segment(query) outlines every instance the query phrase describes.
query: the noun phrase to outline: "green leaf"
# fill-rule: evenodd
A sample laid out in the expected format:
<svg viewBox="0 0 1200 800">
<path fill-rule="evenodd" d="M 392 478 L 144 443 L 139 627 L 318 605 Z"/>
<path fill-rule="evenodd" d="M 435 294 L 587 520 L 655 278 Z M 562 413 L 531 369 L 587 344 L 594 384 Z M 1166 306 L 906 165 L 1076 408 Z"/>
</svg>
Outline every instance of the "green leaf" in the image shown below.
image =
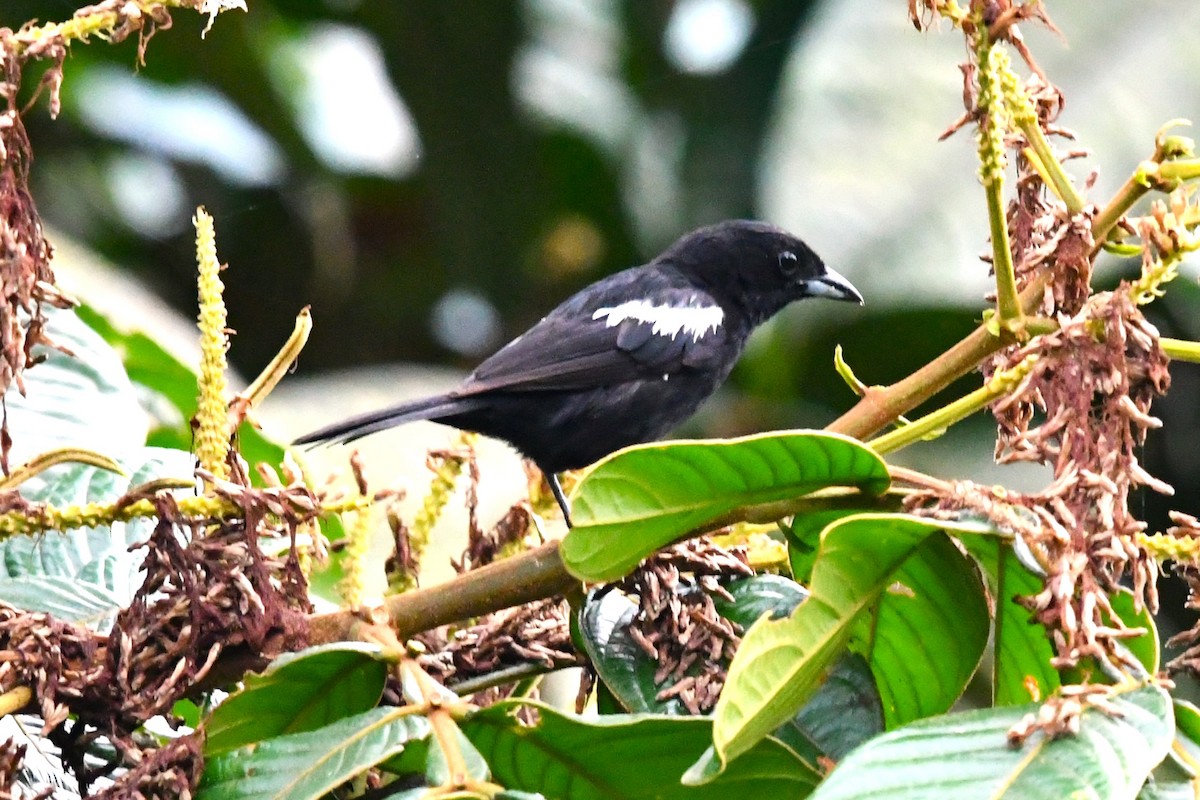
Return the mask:
<svg viewBox="0 0 1200 800">
<path fill-rule="evenodd" d="M 727 599 L 718 595 L 714 597 L 714 606 L 720 615 L 746 629 L 767 613 L 775 618 L 789 615 L 809 594 L 806 589 L 794 581 L 778 575 L 764 574 L 751 576 L 730 581 L 725 587 L 733 600 Z"/>
<path fill-rule="evenodd" d="M 679 777 L 711 741 L 711 720 L 695 717 L 668 717 L 653 715 L 609 715 L 592 721 L 566 715 L 546 706 L 519 701 L 504 701 L 477 713 L 462 722 L 462 730 L 490 763 L 494 780 L 510 790 L 538 792 L 558 800 L 728 800 L 771 800 L 806 797 L 820 777 L 777 741 L 765 739 L 711 783 L 701 787 L 681 786 Z M 521 705 L 536 705 L 539 722 L 527 727 L 512 716 Z"/>
<path fill-rule="evenodd" d="M 205 758 L 211 758 L 240 747 L 284 735 L 318 729 L 336 720 L 374 708 L 382 695 L 389 668 L 388 663 L 379 658 L 380 648 L 370 644 L 345 642 L 318 646 L 279 657 L 260 675 L 248 675 L 241 690 L 229 697 L 215 709 L 204 724 L 206 733 Z"/>
<path fill-rule="evenodd" d="M 155 427 L 186 428 L 188 419 L 195 409 L 198 396 L 197 374 L 194 366 L 189 366 L 141 331 L 121 330 L 110 320 L 90 306 L 84 305 L 77 309 L 77 316 L 117 352 L 131 381 L 150 394 L 143 395 L 142 403 L 151 414 Z"/>
<path fill-rule="evenodd" d="M 815 691 L 848 642 L 860 615 L 872 608 L 893 582 L 893 574 L 933 536 L 946 529 L 959 533 L 992 533 L 991 529 L 983 526 L 949 525 L 901 515 L 877 514 L 846 518 L 829 527 L 823 535 L 808 598 L 790 617 L 778 620 L 761 619 L 746 634 L 730 668 L 725 688 L 715 710 L 714 735 L 715 754 L 726 764 L 792 717 Z M 919 576 L 908 578 L 923 594 L 907 584 L 901 591 L 915 594 L 921 604 L 938 606 L 922 595 L 939 592 L 940 583 Z M 903 656 L 904 652 L 890 645 L 879 652 L 885 663 Z M 896 624 L 903 623 L 909 611 L 899 604 Z M 930 612 L 919 610 L 913 618 L 936 621 Z M 958 576 L 946 576 L 952 586 L 962 581 Z M 925 634 L 918 628 L 907 635 L 918 638 Z"/>
<path fill-rule="evenodd" d="M 452 782 L 455 778 L 448 763 L 445 750 L 439 745 L 437 739 L 432 738 L 421 743 L 427 750 L 425 761 L 425 779 L 428 786 L 441 786 Z M 486 781 L 491 778 L 490 765 L 458 726 L 453 726 L 453 732 L 456 745 L 466 768 L 466 777 L 479 781 Z"/>
<path fill-rule="evenodd" d="M 9 428 L 13 441 L 10 457 L 15 466 L 50 450 L 68 447 L 87 449 L 120 461 L 129 457 L 144 444 L 147 425 L 135 391 L 116 353 L 71 311 L 47 308 L 47 335 L 68 350 L 70 354 L 41 345 L 34 349 L 34 354 L 44 356 L 45 360 L 24 372 L 25 395 L 11 385 L 5 396 Z M 33 490 L 44 481 L 53 481 L 62 467 L 56 467 L 21 487 Z"/>
<path fill-rule="evenodd" d="M 835 434 L 805 431 L 764 434 L 723 441 L 680 441 L 639 445 L 624 449 L 602 460 L 585 476 L 571 497 L 575 525 L 563 540 L 560 552 L 568 569 L 581 579 L 596 582 L 614 580 L 628 573 L 649 554 L 701 526 L 746 518 L 754 512 L 777 518 L 789 513 L 785 503 L 828 486 L 853 486 L 872 494 L 882 493 L 890 483 L 886 465 L 873 451 L 855 440 Z"/>
<path fill-rule="evenodd" d="M 1143 687 L 1113 699 L 1120 716 L 1110 716 L 1094 708 L 1084 711 L 1079 734 L 1051 740 L 1037 733 L 1021 747 L 1006 746 L 1006 732 L 1026 714 L 1036 712 L 1038 705 L 980 710 L 924 720 L 878 737 L 849 755 L 814 793 L 814 800 L 885 798 L 892 800 L 961 800 L 1011 798 L 1018 800 L 1058 800 L 1062 798 L 1132 798 L 1169 751 L 1174 731 L 1169 696 L 1157 687 Z"/>
<path fill-rule="evenodd" d="M 861 617 L 852 636 L 852 648 L 868 656 L 881 699 L 888 729 L 946 711 L 958 700 L 976 671 L 987 645 L 991 616 L 982 579 L 974 560 L 963 554 L 951 539 L 939 531 L 922 542 L 891 576 L 872 613 Z"/>
<path fill-rule="evenodd" d="M 828 526 L 841 519 L 861 513 L 871 513 L 882 509 L 863 508 L 861 503 L 847 507 L 817 510 L 797 514 L 788 522 L 781 522 L 780 527 L 788 543 L 789 566 L 793 577 L 797 582 L 806 585 L 811 582 L 812 569 L 815 563 L 820 543 L 820 535 Z"/>
<path fill-rule="evenodd" d="M 773 732 L 773 736 L 789 746 L 808 764 L 816 770 L 821 769 L 820 758 L 840 760 L 852 750 L 884 730 L 884 718 L 881 698 L 870 666 L 862 656 L 856 653 L 848 653 L 839 660 L 827 679 L 794 718 Z"/>
<path fill-rule="evenodd" d="M 226 752 L 207 760 L 197 795 L 198 800 L 316 800 L 337 786 L 403 750 L 408 743 L 431 735 L 428 719 L 388 707 L 373 709 L 314 730 L 274 738 Z"/>
<path fill-rule="evenodd" d="M 152 519 L 137 519 L 108 526 L 51 531 L 33 536 L 15 536 L 0 540 L 0 600 L 25 610 L 46 612 L 87 626 L 101 633 L 109 631 L 118 610 L 128 605 L 141 582 L 140 568 L 145 554 L 130 548 L 148 539 L 156 522 Z M 26 499 L 50 503 L 60 507 L 115 501 L 133 487 L 157 478 L 171 477 L 191 479 L 194 458 L 187 452 L 141 447 L 121 462 L 128 475 L 121 475 L 88 465 L 76 464 L 61 465 L 20 488 Z"/>
<path fill-rule="evenodd" d="M 1191 740 L 1195 745 L 1200 746 L 1200 710 L 1192 703 L 1177 699 L 1173 701 L 1177 729 L 1177 733 Z"/>
<path fill-rule="evenodd" d="M 980 537 L 964 537 L 963 544 L 981 566 L 996 604 L 994 630 L 994 654 L 992 679 L 993 701 L 998 706 L 1016 705 L 1048 697 L 1061 685 L 1059 674 L 1050 664 L 1055 653 L 1045 628 L 1035 620 L 1033 613 L 1019 602 L 1018 598 L 1035 595 L 1043 589 L 1042 579 L 1023 566 L 1014 553 L 1011 543 L 996 538 Z"/>
</svg>

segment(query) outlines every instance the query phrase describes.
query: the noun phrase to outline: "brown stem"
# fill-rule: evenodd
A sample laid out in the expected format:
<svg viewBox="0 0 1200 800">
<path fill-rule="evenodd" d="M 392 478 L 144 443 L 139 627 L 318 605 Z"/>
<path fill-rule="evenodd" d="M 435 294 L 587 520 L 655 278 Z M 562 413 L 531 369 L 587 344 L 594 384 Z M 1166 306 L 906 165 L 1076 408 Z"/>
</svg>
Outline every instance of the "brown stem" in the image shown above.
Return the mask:
<svg viewBox="0 0 1200 800">
<path fill-rule="evenodd" d="M 976 367 L 983 359 L 1000 349 L 1008 341 L 990 333 L 985 326 L 981 325 L 941 355 L 904 379 L 887 387 L 874 387 L 852 408 L 825 429 L 862 439 L 880 430 L 898 417 L 935 395 L 955 380 Z M 1043 273 L 1033 280 L 1019 295 L 1021 306 L 1027 314 L 1031 312 L 1040 304 L 1049 278 Z"/>
<path fill-rule="evenodd" d="M 401 640 L 437 626 L 567 592 L 579 583 L 568 573 L 559 556 L 557 541 L 551 541 L 533 549 L 456 577 L 446 583 L 390 596 L 385 601 L 392 625 Z M 352 611 L 340 611 L 313 617 L 310 621 L 310 643 L 317 644 L 354 639 L 353 630 L 360 621 Z"/>
</svg>

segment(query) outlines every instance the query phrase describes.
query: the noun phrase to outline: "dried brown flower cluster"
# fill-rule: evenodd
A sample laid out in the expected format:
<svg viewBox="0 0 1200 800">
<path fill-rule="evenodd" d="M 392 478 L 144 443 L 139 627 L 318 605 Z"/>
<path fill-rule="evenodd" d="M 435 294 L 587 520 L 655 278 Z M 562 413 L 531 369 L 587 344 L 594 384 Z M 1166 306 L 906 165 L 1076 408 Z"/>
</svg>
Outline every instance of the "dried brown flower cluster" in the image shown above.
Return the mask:
<svg viewBox="0 0 1200 800">
<path fill-rule="evenodd" d="M 14 384 L 23 392 L 21 372 L 34 361 L 33 347 L 40 344 L 51 344 L 45 334 L 46 319 L 41 309 L 43 302 L 66 308 L 70 303 L 54 286 L 55 279 L 50 264 L 52 249 L 44 237 L 39 215 L 28 188 L 28 177 L 32 154 L 24 125 L 19 113 L 18 96 L 24 59 L 15 52 L 10 29 L 0 29 L 0 92 L 4 99 L 4 108 L 0 115 L 0 292 L 4 304 L 0 311 L 0 397 Z M 5 416 L 0 429 L 0 468 L 8 474 L 9 438 Z M 57 97 L 57 86 L 61 79 L 61 62 L 64 50 L 53 53 L 56 62 L 47 73 L 53 96 Z"/>
<path fill-rule="evenodd" d="M 429 650 L 418 659 L 420 665 L 447 685 L 453 686 L 471 678 L 529 663 L 538 664 L 548 670 L 580 665 L 582 661 L 570 639 L 567 602 L 558 597 L 546 599 L 490 614 L 475 624 L 465 628 L 443 627 L 416 637 Z"/>
<path fill-rule="evenodd" d="M 1125 660 L 1117 640 L 1138 633 L 1126 629 L 1107 599 L 1125 575 L 1132 576 L 1137 601 L 1155 610 L 1157 565 L 1137 537 L 1146 526 L 1129 511 L 1130 493 L 1142 487 L 1169 494 L 1172 489 L 1145 471 L 1137 455 L 1149 429 L 1161 425 L 1150 413 L 1151 402 L 1166 391 L 1171 381 L 1157 332 L 1137 308 L 1166 279 L 1164 254 L 1178 250 L 1179 242 L 1158 237 L 1171 227 L 1158 217 L 1134 230 L 1145 243 L 1143 280 L 1110 293 L 1091 294 L 1090 282 L 1098 235 L 1106 235 L 1116 218 L 1106 220 L 1104 233 L 1093 235 L 1093 222 L 1102 217 L 1050 163 L 1082 154 L 1077 150 L 1051 155 L 1045 136 L 1074 137 L 1053 125 L 1063 101 L 1024 45 L 1016 24 L 1029 19 L 1054 30 L 1040 3 L 1019 3 L 1014 0 L 974 0 L 965 6 L 939 0 L 911 0 L 908 11 L 919 29 L 942 17 L 961 27 L 968 40 L 969 62 L 963 67 L 965 113 L 950 131 L 997 108 L 1011 118 L 999 122 L 1004 131 L 1003 150 L 1017 153 L 1017 196 L 1008 204 L 1006 225 L 1017 288 L 1038 286 L 1039 330 L 1055 329 L 1029 340 L 1023 321 L 1013 329 L 1022 340 L 993 356 L 983 367 L 988 376 L 1032 359 L 1032 369 L 1015 391 L 991 406 L 999 425 L 996 457 L 999 462 L 1032 461 L 1052 466 L 1053 480 L 1041 493 L 1022 495 L 958 483 L 949 491 L 924 493 L 908 499 L 910 508 L 935 515 L 963 509 L 973 509 L 1019 535 L 1046 575 L 1044 589 L 1027 602 L 1054 637 L 1059 668 L 1091 655 L 1106 663 Z M 994 98 L 997 84 L 1003 100 L 985 110 L 979 105 L 980 54 L 993 53 L 1000 42 L 1015 49 L 1030 70 L 1030 77 L 1020 82 L 1005 68 L 988 74 Z"/>
<path fill-rule="evenodd" d="M 1151 402 L 1169 387 L 1168 360 L 1159 346 L 1157 332 L 1136 308 L 1127 285 L 1114 292 L 1094 295 L 1077 315 L 1060 318 L 1060 329 L 997 357 L 1007 366 L 1035 354 L 1039 360 L 1019 390 L 992 407 L 999 423 L 998 461 L 1034 461 L 1053 465 L 1054 481 L 1026 506 L 1043 522 L 1028 544 L 1047 572 L 1045 589 L 1031 601 L 1039 620 L 1054 632 L 1060 665 L 1074 664 L 1084 655 L 1111 656 L 1113 639 L 1123 627 L 1106 599 L 1126 572 L 1132 575 L 1138 600 L 1156 611 L 1156 564 L 1135 538 L 1146 526 L 1129 511 L 1130 492 L 1144 486 L 1168 494 L 1172 489 L 1144 471 L 1136 455 L 1149 429 L 1161 425 L 1150 413 Z"/>
<path fill-rule="evenodd" d="M 47 787 L 34 795 L 28 794 L 28 788 L 21 780 L 21 767 L 27 748 L 25 744 L 17 745 L 11 741 L 0 743 L 0 800 L 45 800 L 50 797 L 53 791 L 53 787 Z"/>
<path fill-rule="evenodd" d="M 1042 313 L 1074 315 L 1080 312 L 1089 296 L 1095 246 L 1091 231 L 1091 218 L 1085 213 L 1071 214 L 1062 203 L 1047 195 L 1043 180 L 1032 168 L 1028 159 L 1021 157 L 1018 161 L 1017 196 L 1010 205 L 1007 216 L 1014 259 L 1014 269 L 1018 284 L 1022 288 L 1036 277 L 1045 274 L 1049 277 L 1041 308 Z"/>
<path fill-rule="evenodd" d="M 1189 671 L 1193 674 L 1200 674 L 1200 622 L 1191 628 L 1174 635 L 1167 643 L 1168 648 L 1185 647 L 1184 651 L 1167 664 L 1167 669 L 1171 672 Z M 1188 599 L 1185 606 L 1192 611 L 1200 610 L 1200 566 L 1196 565 L 1194 558 L 1182 559 L 1176 562 L 1175 571 L 1188 585 Z M 1168 536 L 1194 545 L 1200 538 L 1200 518 L 1179 512 L 1170 512 L 1171 520 L 1177 524 L 1166 531 Z"/>
<path fill-rule="evenodd" d="M 1020 746 L 1035 732 L 1041 732 L 1051 739 L 1079 733 L 1083 711 L 1088 708 L 1095 708 L 1115 717 L 1122 717 L 1121 712 L 1111 702 L 1115 687 L 1105 684 L 1083 684 L 1063 687 L 1060 695 L 1050 698 L 1033 713 L 1029 713 L 1008 732 L 1009 745 Z"/>
<path fill-rule="evenodd" d="M 733 599 L 720 583 L 720 579 L 752 575 L 744 548 L 725 549 L 705 539 L 697 539 L 677 544 L 656 554 L 616 586 L 637 598 L 638 608 L 628 632 L 646 654 L 658 664 L 654 678 L 656 685 L 670 684 L 655 697 L 660 701 L 676 697 L 692 715 L 704 713 L 715 705 L 725 681 L 728 664 L 741 640 L 741 629 L 718 613 L 713 600 L 714 595 Z"/>
<path fill-rule="evenodd" d="M 17 655 L 0 663 L 0 690 L 22 685 L 31 687 L 48 733 L 73 714 L 86 733 L 71 740 L 81 753 L 98 736 L 104 736 L 122 752 L 125 763 L 159 765 L 119 777 L 116 790 L 121 797 L 178 797 L 187 784 L 173 783 L 159 792 L 149 785 L 168 775 L 198 777 L 198 746 L 192 741 L 175 741 L 166 753 L 140 745 L 132 733 L 148 718 L 169 713 L 174 703 L 196 689 L 209 675 L 219 656 L 243 652 L 256 663 L 303 646 L 306 634 L 307 583 L 300 571 L 295 546 L 295 531 L 312 520 L 320 499 L 300 483 L 263 490 L 217 481 L 213 491 L 240 509 L 239 519 L 218 524 L 184 517 L 169 493 L 153 494 L 159 521 L 145 548 L 145 580 L 130 607 L 122 611 L 108 637 L 43 615 L 0 606 L 0 649 Z M 282 560 L 264 555 L 258 544 L 263 536 L 291 536 L 292 546 Z M 96 776 L 79 776 L 84 786 Z"/>
<path fill-rule="evenodd" d="M 1149 412 L 1152 400 L 1166 391 L 1171 378 L 1156 333 L 1134 305 L 1127 285 L 1114 292 L 1093 295 L 1076 316 L 1061 316 L 1059 330 L 999 354 L 991 365 L 999 370 L 1036 356 L 1032 370 L 1015 392 L 992 406 L 999 425 L 997 459 L 1002 462 L 1031 461 L 1052 465 L 1053 482 L 1039 493 L 1026 495 L 960 483 L 949 493 L 921 493 L 908 499 L 911 509 L 935 516 L 968 508 L 1020 536 L 1045 572 L 1045 589 L 1027 601 L 1041 622 L 1052 632 L 1057 650 L 1056 667 L 1070 666 L 1090 655 L 1109 663 L 1125 659 L 1116 641 L 1141 633 L 1125 627 L 1107 599 L 1127 573 L 1132 576 L 1138 601 L 1156 611 L 1156 564 L 1136 538 L 1146 526 L 1129 511 L 1130 493 L 1142 486 L 1170 494 L 1172 489 L 1144 471 L 1136 456 L 1148 430 L 1160 424 Z"/>
<path fill-rule="evenodd" d="M 200 780 L 203 762 L 200 742 L 196 736 L 184 736 L 173 740 L 150 752 L 115 784 L 93 796 L 97 800 L 154 800 L 169 798 L 176 800 L 188 800 L 191 796 L 190 787 L 196 786 Z"/>
<path fill-rule="evenodd" d="M 63 79 L 63 65 L 70 41 L 100 34 L 117 43 L 135 32 L 139 35 L 138 60 L 143 63 L 147 43 L 156 30 L 170 27 L 171 18 L 165 6 L 148 6 L 123 0 L 107 0 L 78 10 L 69 22 L 36 27 L 31 22 L 18 30 L 0 27 L 0 97 L 4 98 L 0 118 L 0 297 L 0 398 L 13 383 L 22 391 L 21 372 L 34 361 L 33 348 L 38 345 L 56 346 L 44 333 L 46 319 L 41 309 L 43 304 L 66 308 L 75 304 L 56 287 L 51 264 L 53 249 L 44 236 L 39 213 L 29 191 L 28 178 L 32 152 L 21 115 L 19 96 L 25 67 L 34 61 L 47 60 L 51 63 L 41 77 L 37 92 L 47 91 L 50 116 L 56 118 L 61 106 L 60 91 Z M 0 414 L 0 469 L 7 474 L 10 443 L 5 418 Z"/>
</svg>

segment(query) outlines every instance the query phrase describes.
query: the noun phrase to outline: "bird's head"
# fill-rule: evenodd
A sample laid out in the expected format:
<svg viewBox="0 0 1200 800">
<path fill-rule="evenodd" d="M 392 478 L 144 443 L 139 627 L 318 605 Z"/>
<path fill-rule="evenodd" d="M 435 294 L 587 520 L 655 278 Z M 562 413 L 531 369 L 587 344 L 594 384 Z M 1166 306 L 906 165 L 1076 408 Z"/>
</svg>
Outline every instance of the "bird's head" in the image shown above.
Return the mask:
<svg viewBox="0 0 1200 800">
<path fill-rule="evenodd" d="M 696 230 L 680 238 L 659 259 L 678 268 L 728 306 L 739 307 L 754 326 L 773 315 L 791 302 L 808 297 L 819 297 L 863 303 L 862 295 L 847 279 L 825 265 L 817 255 L 800 239 L 779 228 L 757 221 L 736 220 L 723 222 Z"/>
</svg>

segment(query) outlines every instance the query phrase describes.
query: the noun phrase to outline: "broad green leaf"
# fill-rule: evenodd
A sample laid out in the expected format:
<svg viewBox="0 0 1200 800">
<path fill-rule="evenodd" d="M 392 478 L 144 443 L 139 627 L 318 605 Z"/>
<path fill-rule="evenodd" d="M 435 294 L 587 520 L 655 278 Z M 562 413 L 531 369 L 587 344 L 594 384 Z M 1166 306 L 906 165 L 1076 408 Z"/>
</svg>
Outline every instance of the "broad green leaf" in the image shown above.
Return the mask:
<svg viewBox="0 0 1200 800">
<path fill-rule="evenodd" d="M 1190 702 L 1178 699 L 1173 700 L 1178 734 L 1190 740 L 1196 747 L 1200 748 L 1200 709 Z M 1197 765 L 1200 766 L 1200 760 Z"/>
<path fill-rule="evenodd" d="M 810 586 L 811 596 L 788 618 L 775 620 L 761 619 L 746 634 L 730 668 L 725 688 L 715 710 L 714 753 L 724 765 L 792 717 L 815 691 L 848 642 L 860 615 L 872 608 L 893 583 L 893 574 L 932 536 L 948 529 L 956 533 L 990 534 L 991 529 L 981 526 L 947 525 L 902 515 L 876 514 L 846 518 L 829 527 L 823 535 Z M 710 776 L 714 770 L 706 768 L 698 771 Z M 912 637 L 922 636 L 923 631 L 910 631 Z"/>
<path fill-rule="evenodd" d="M 643 651 L 628 631 L 636 610 L 635 601 L 616 591 L 593 593 L 584 605 L 580 618 L 579 630 L 583 638 L 583 644 L 602 682 L 628 711 L 673 714 L 689 714 L 678 698 L 656 699 L 658 694 L 672 685 L 670 681 L 657 685 L 654 680 L 658 662 Z M 808 593 L 789 579 L 773 575 L 760 575 L 731 581 L 726 588 L 734 598 L 732 603 L 718 596 L 714 598 L 718 613 L 746 629 L 764 613 L 787 615 Z M 698 587 L 688 587 L 683 594 L 703 591 Z"/>
<path fill-rule="evenodd" d="M 635 601 L 620 592 L 609 591 L 588 598 L 581 612 L 580 627 L 585 649 L 600 680 L 600 686 L 607 688 L 624 709 L 633 712 L 653 712 L 671 714 L 687 714 L 682 705 L 675 697 L 661 702 L 655 698 L 660 688 L 654 682 L 654 675 L 657 665 L 638 645 L 628 631 L 637 609 Z"/>
<path fill-rule="evenodd" d="M 958 700 L 977 669 L 987 645 L 991 619 L 990 609 L 977 566 L 945 533 L 937 532 L 923 541 L 888 579 L 888 585 L 869 614 L 862 615 L 852 635 L 851 647 L 867 656 L 878 688 L 888 729 L 922 718 L 946 712 Z"/>
<path fill-rule="evenodd" d="M 967 537 L 962 542 L 982 567 L 991 591 L 996 600 L 993 673 L 993 700 L 998 705 L 1013 705 L 1047 697 L 1060 686 L 1063 679 L 1050 664 L 1055 652 L 1045 628 L 1035 620 L 1032 612 L 1018 600 L 1035 595 L 1044 589 L 1042 579 L 1027 569 L 1014 554 L 1011 544 L 998 539 L 982 537 Z M 1152 675 L 1158 671 L 1160 646 L 1157 628 L 1151 615 L 1144 609 L 1135 612 L 1132 593 L 1122 588 L 1110 598 L 1114 609 L 1127 627 L 1147 629 L 1147 635 L 1125 640 L 1124 644 Z M 1067 676 L 1067 681 L 1082 680 L 1085 673 L 1095 668 L 1085 666 Z"/>
<path fill-rule="evenodd" d="M 787 502 L 829 486 L 853 486 L 871 494 L 883 493 L 890 482 L 885 463 L 871 450 L 854 439 L 824 432 L 801 431 L 755 435 L 738 439 L 657 443 L 629 447 L 602 460 L 583 478 L 571 497 L 575 527 L 564 538 L 560 552 L 568 569 L 583 580 L 598 582 L 614 580 L 629 572 L 649 554 L 699 527 L 743 518 L 787 515 Z"/>
<path fill-rule="evenodd" d="M 725 587 L 731 596 L 732 601 L 718 595 L 714 597 L 714 606 L 719 614 L 746 630 L 761 617 L 768 614 L 774 618 L 789 615 L 809 594 L 805 588 L 794 581 L 777 575 L 763 574 L 733 580 Z"/>
<path fill-rule="evenodd" d="M 195 412 L 198 395 L 198 385 L 195 365 L 186 364 L 149 336 L 140 331 L 119 329 L 113 322 L 91 307 L 86 305 L 77 309 L 78 316 L 116 351 L 130 380 L 144 390 L 141 403 L 150 415 L 153 429 L 171 428 L 186 431 L 188 418 Z M 173 446 L 188 447 L 189 437 L 172 442 Z"/>
<path fill-rule="evenodd" d="M 1184 700 L 1173 699 L 1173 709 L 1176 726 L 1175 737 L 1170 758 L 1157 770 L 1155 777 L 1167 782 L 1177 779 L 1189 785 L 1200 773 L 1200 712 L 1195 705 Z M 1172 775 L 1160 775 L 1169 763 L 1175 767 Z"/>
<path fill-rule="evenodd" d="M 807 585 L 811 580 L 812 569 L 817 557 L 821 534 L 828 526 L 841 519 L 861 513 L 872 513 L 882 511 L 898 511 L 898 508 L 881 509 L 877 508 L 865 508 L 863 503 L 847 503 L 845 507 L 808 511 L 796 515 L 788 522 L 781 522 L 780 527 L 788 543 L 789 566 L 793 577 L 797 582 Z"/>
<path fill-rule="evenodd" d="M 44 356 L 46 360 L 24 371 L 25 395 L 11 385 L 5 396 L 9 429 L 13 442 L 10 458 L 14 467 L 48 451 L 66 447 L 86 449 L 119 461 L 125 460 L 144 444 L 148 421 L 137 403 L 137 395 L 116 353 L 71 311 L 47 308 L 47 335 L 71 353 L 41 346 L 34 349 L 34 354 Z M 22 488 L 33 490 L 43 482 L 39 476 Z M 52 482 L 60 466 L 42 474 Z"/>
<path fill-rule="evenodd" d="M 723 800 L 771 800 L 806 797 L 820 778 L 787 748 L 772 739 L 762 741 L 712 783 L 699 787 L 681 786 L 679 777 L 711 741 L 711 721 L 705 718 L 646 715 L 609 715 L 591 721 L 567 715 L 538 704 L 538 723 L 527 727 L 512 715 L 525 702 L 505 700 L 462 721 L 462 729 L 491 765 L 493 780 L 510 790 L 537 792 L 557 800 Z"/>
<path fill-rule="evenodd" d="M 1154 778 L 1146 783 L 1137 795 L 1137 800 L 1195 800 L 1197 791 L 1190 780 L 1165 781 Z"/>
<path fill-rule="evenodd" d="M 1000 706 L 1016 705 L 1046 698 L 1061 685 L 1060 676 L 1050 663 L 1055 654 L 1045 628 L 1035 620 L 1031 611 L 1019 602 L 1019 598 L 1037 594 L 1043 587 L 1042 580 L 1023 566 L 1015 555 L 1011 544 L 998 538 L 980 537 L 964 537 L 963 544 L 981 566 L 996 604 L 994 628 L 994 652 L 992 682 L 993 702 Z"/>
<path fill-rule="evenodd" d="M 274 738 L 226 752 L 207 760 L 197 795 L 201 800 L 315 800 L 349 779 L 402 751 L 409 742 L 430 736 L 430 726 L 427 718 L 405 713 L 394 707 L 372 709 L 314 730 Z"/>
<path fill-rule="evenodd" d="M 108 632 L 118 611 L 129 603 L 142 581 L 140 571 L 144 553 L 130 548 L 147 540 L 153 530 L 153 519 L 137 519 L 108 526 L 51 531 L 33 536 L 14 536 L 0 541 L 0 600 L 30 611 L 42 611 L 83 624 L 98 632 Z M 53 469 L 52 474 L 21 490 L 29 500 L 48 502 L 59 507 L 117 500 L 132 487 L 157 478 L 172 477 L 188 480 L 194 471 L 192 455 L 179 451 L 140 447 L 121 463 L 128 474 L 121 475 L 87 465 L 69 464 Z"/>
<path fill-rule="evenodd" d="M 55 575 L 0 578 L 0 601 L 22 610 L 49 614 L 60 620 L 71 622 L 95 630 L 109 630 L 113 622 L 112 615 L 129 602 L 129 597 L 107 587 L 75 578 Z"/>
<path fill-rule="evenodd" d="M 967 712 L 923 720 L 878 737 L 847 756 L 814 794 L 814 800 L 885 798 L 892 800 L 999 800 L 1059 800 L 1063 798 L 1133 798 L 1170 748 L 1174 728 L 1169 696 L 1157 687 L 1143 687 L 1114 698 L 1119 717 L 1091 708 L 1083 713 L 1079 735 L 1049 739 L 1040 734 L 1033 735 L 1022 747 L 1008 747 L 1005 733 L 1026 714 L 1036 712 L 1038 704 Z"/>
<path fill-rule="evenodd" d="M 794 718 L 775 730 L 772 735 L 790 747 L 815 770 L 821 770 L 820 758 L 839 760 L 855 748 L 884 730 L 883 707 L 874 674 L 865 659 L 857 653 L 848 653 L 839 660 L 826 680 Z"/>
<path fill-rule="evenodd" d="M 374 708 L 381 697 L 389 668 L 388 663 L 379 658 L 380 648 L 370 644 L 345 642 L 318 646 L 276 658 L 261 675 L 247 675 L 242 689 L 229 697 L 215 709 L 204 724 L 206 734 L 205 757 L 210 758 L 243 746 L 282 735 L 314 730 L 342 718 Z"/>
</svg>

